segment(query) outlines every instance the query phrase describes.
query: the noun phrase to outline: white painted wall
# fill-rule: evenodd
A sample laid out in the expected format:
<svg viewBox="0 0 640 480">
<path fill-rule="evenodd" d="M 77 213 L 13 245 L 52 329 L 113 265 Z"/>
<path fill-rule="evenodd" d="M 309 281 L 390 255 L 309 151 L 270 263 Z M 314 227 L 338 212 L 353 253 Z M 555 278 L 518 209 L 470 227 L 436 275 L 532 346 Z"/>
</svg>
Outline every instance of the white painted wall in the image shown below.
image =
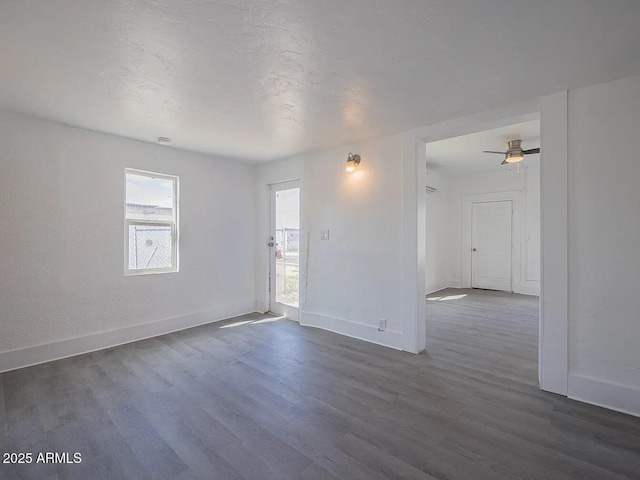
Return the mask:
<svg viewBox="0 0 640 480">
<path fill-rule="evenodd" d="M 258 166 L 256 172 L 256 290 L 259 294 L 257 309 L 266 309 L 267 295 L 268 184 L 301 178 L 301 277 L 300 322 L 304 325 L 313 326 L 401 349 L 413 351 L 422 349 L 414 331 L 404 336 L 409 327 L 419 325 L 415 317 L 421 314 L 416 308 L 417 301 L 405 302 L 403 284 L 405 276 L 418 271 L 415 258 L 418 252 L 413 252 L 411 268 L 407 269 L 403 242 L 407 236 L 403 232 L 404 227 L 415 227 L 417 201 L 412 201 L 413 211 L 403 197 L 413 188 L 417 191 L 415 139 L 415 132 L 411 131 L 329 151 L 291 158 Z M 354 174 L 345 172 L 345 162 L 349 151 L 362 155 L 362 162 Z M 386 318 L 387 330 L 381 333 L 377 329 L 380 318 Z M 320 241 L 320 231 L 330 229 L 330 240 Z M 405 343 L 405 337 L 412 337 L 410 343 Z"/>
<path fill-rule="evenodd" d="M 637 291 L 640 280 L 640 254 L 638 248 L 640 237 L 640 158 L 637 139 L 640 128 L 640 75 L 603 84 L 570 91 L 568 97 L 568 150 L 569 322 L 569 396 L 640 415 L 640 296 Z"/>
<path fill-rule="evenodd" d="M 433 169 L 427 169 L 426 176 L 426 184 L 438 190 L 433 193 L 426 193 L 426 243 L 425 266 L 425 290 L 428 294 L 449 286 L 450 241 L 449 196 L 449 180 L 444 174 Z"/>
<path fill-rule="evenodd" d="M 463 199 L 465 195 L 494 193 L 514 191 L 522 192 L 521 258 L 519 267 L 514 269 L 514 273 L 520 276 L 519 293 L 538 295 L 540 289 L 540 168 L 536 166 L 527 166 L 525 161 L 520 174 L 505 168 L 496 172 L 448 177 L 449 195 L 449 231 L 448 242 L 449 246 L 448 285 L 454 287 L 468 287 L 464 278 L 463 232 L 464 204 Z"/>
<path fill-rule="evenodd" d="M 541 266 L 541 231 L 540 223 L 541 207 L 540 203 L 541 177 L 540 166 L 536 167 L 525 167 L 524 171 L 521 171 L 521 175 L 524 174 L 523 201 L 524 214 L 523 218 L 522 269 L 522 276 L 521 283 L 524 293 L 540 294 Z"/>
<path fill-rule="evenodd" d="M 248 312 L 255 310 L 254 253 L 254 167 L 227 160 L 64 126 L 10 113 L 0 114 L 0 370 L 11 368 L 23 362 L 32 363 L 49 355 L 63 356 L 80 351 L 151 335 Z M 123 232 L 125 166 L 180 176 L 180 273 L 125 277 L 123 273 L 124 255 Z M 64 342 L 56 348 L 49 343 L 81 338 L 76 342 Z M 107 330 L 113 333 L 102 337 L 94 335 Z M 50 344 L 40 349 L 28 349 L 41 344 Z"/>
<path fill-rule="evenodd" d="M 568 364 L 568 265 L 567 190 L 568 186 L 567 167 L 567 91 L 542 97 L 541 101 L 541 268 L 540 322 L 539 329 L 539 384 L 541 389 L 562 395 L 567 395 Z"/>
<path fill-rule="evenodd" d="M 301 323 L 318 326 L 357 337 L 402 348 L 402 285 L 398 280 L 402 278 L 402 233 L 403 143 L 402 133 L 364 143 L 306 156 L 304 168 L 303 201 L 303 220 L 306 243 L 306 261 L 302 273 L 307 280 L 301 314 Z M 358 169 L 350 174 L 345 172 L 345 161 L 349 151 L 361 154 L 362 161 Z M 378 320 L 385 317 L 387 324 L 387 332 L 377 332 Z M 327 242 L 320 239 L 320 231 L 330 229 L 330 238 Z"/>
</svg>

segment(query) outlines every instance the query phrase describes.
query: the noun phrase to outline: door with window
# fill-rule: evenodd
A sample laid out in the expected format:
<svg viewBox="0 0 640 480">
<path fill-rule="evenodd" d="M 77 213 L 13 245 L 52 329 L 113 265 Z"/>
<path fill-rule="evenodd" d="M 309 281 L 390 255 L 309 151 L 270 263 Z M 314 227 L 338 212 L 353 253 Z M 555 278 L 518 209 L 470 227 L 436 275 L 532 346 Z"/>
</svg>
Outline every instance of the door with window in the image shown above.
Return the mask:
<svg viewBox="0 0 640 480">
<path fill-rule="evenodd" d="M 507 201 L 483 202 L 472 203 L 472 284 L 472 288 L 512 291 L 512 200 Z"/>
<path fill-rule="evenodd" d="M 270 258 L 269 267 L 269 287 L 270 311 L 279 315 L 283 315 L 296 320 L 298 319 L 300 274 L 300 189 L 299 180 L 270 185 L 271 213 L 270 217 L 269 254 Z"/>
</svg>

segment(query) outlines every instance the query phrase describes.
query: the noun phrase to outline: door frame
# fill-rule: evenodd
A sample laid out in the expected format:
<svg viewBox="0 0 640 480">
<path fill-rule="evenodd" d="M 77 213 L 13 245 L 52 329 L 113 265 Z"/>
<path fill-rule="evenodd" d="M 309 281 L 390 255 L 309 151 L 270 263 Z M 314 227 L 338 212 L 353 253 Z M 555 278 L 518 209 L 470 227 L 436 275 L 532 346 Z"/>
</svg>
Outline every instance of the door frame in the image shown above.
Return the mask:
<svg viewBox="0 0 640 480">
<path fill-rule="evenodd" d="M 512 247 L 511 270 L 511 292 L 516 293 L 522 293 L 521 286 L 522 258 L 521 244 L 523 224 L 522 220 L 523 216 L 522 192 L 518 190 L 511 191 L 479 194 L 469 194 L 463 196 L 462 254 L 462 288 L 472 288 L 472 226 L 473 218 L 472 209 L 474 203 L 479 203 L 505 201 L 512 201 Z"/>
<path fill-rule="evenodd" d="M 410 334 L 418 333 L 415 341 L 422 341 L 425 322 L 424 315 L 424 263 L 426 222 L 425 217 L 426 193 L 423 187 L 426 183 L 426 171 L 427 157 L 425 144 L 436 141 L 534 119 L 540 119 L 541 139 L 541 164 L 540 183 L 541 235 L 540 310 L 538 370 L 540 389 L 567 396 L 568 389 L 568 253 L 568 90 L 553 94 L 415 129 L 415 153 L 411 158 L 407 154 L 406 168 L 413 167 L 412 173 L 417 181 L 415 185 L 407 180 L 408 193 L 403 197 L 407 205 L 407 215 L 415 215 L 414 234 L 403 242 L 404 250 L 417 248 L 417 278 L 413 278 L 413 272 L 408 261 L 406 274 L 407 290 L 414 288 L 416 292 L 415 298 L 418 315 L 414 318 L 406 317 L 407 326 L 415 325 Z M 417 202 L 416 208 L 411 208 L 413 200 Z"/>
<path fill-rule="evenodd" d="M 266 245 L 268 249 L 267 276 L 267 300 L 268 312 L 283 316 L 299 322 L 299 315 L 301 300 L 299 297 L 298 308 L 275 301 L 275 284 L 276 280 L 275 275 L 275 234 L 276 207 L 275 196 L 276 192 L 286 190 L 297 188 L 300 190 L 299 202 L 300 212 L 299 224 L 300 226 L 300 238 L 302 233 L 301 224 L 302 211 L 301 204 L 302 192 L 300 179 L 286 181 L 273 183 L 268 185 L 269 199 L 269 213 L 268 224 L 267 243 L 274 242 L 273 246 Z M 298 289 L 300 294 L 300 287 L 301 283 L 299 279 Z M 302 246 L 301 238 L 298 245 Z M 299 263 L 302 259 L 300 254 Z"/>
</svg>

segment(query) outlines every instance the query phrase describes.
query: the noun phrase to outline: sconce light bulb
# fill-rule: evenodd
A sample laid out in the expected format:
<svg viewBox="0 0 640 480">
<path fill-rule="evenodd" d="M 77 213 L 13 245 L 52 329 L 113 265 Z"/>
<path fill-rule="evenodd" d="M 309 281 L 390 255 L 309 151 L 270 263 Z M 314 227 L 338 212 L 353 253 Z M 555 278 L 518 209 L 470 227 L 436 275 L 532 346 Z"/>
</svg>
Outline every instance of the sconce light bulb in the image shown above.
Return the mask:
<svg viewBox="0 0 640 480">
<path fill-rule="evenodd" d="M 349 153 L 346 164 L 346 172 L 350 173 L 354 171 L 359 164 L 361 159 L 359 155 L 355 154 Z"/>
</svg>

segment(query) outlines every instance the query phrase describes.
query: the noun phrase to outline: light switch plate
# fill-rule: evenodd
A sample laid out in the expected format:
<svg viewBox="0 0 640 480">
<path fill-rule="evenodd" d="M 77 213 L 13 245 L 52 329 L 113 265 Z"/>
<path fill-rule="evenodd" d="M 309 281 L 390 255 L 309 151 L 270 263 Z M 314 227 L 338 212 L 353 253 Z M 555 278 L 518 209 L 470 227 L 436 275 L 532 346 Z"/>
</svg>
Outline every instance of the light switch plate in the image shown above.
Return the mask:
<svg viewBox="0 0 640 480">
<path fill-rule="evenodd" d="M 326 230 L 322 230 L 321 233 L 321 240 L 329 240 L 329 231 L 328 229 Z"/>
</svg>

